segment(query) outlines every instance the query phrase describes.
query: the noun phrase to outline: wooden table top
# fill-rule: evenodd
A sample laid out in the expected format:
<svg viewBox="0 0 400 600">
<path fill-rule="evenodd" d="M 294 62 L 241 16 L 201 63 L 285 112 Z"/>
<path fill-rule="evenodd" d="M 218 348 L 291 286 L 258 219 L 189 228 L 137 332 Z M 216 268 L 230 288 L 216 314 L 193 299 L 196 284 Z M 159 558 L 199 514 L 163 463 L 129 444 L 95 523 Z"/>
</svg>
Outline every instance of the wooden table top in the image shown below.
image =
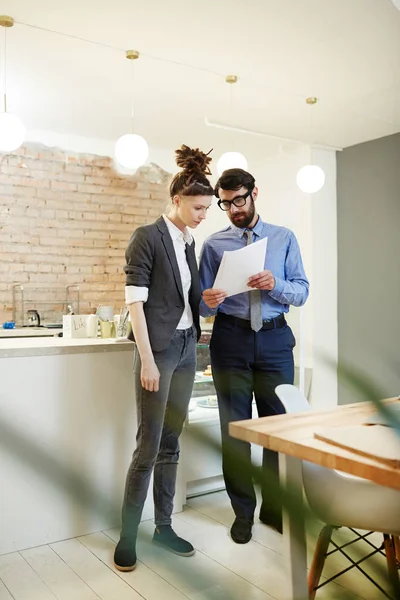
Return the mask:
<svg viewBox="0 0 400 600">
<path fill-rule="evenodd" d="M 336 407 L 330 410 L 318 411 L 311 411 L 233 422 L 229 426 L 230 434 L 234 437 L 292 456 L 373 481 L 385 486 L 400 490 L 400 468 L 391 466 L 380 461 L 365 457 L 314 437 L 315 431 L 322 427 L 335 427 L 357 425 L 361 425 L 377 410 L 371 402 L 361 402 Z M 385 399 L 386 404 L 400 403 L 400 397 Z"/>
</svg>

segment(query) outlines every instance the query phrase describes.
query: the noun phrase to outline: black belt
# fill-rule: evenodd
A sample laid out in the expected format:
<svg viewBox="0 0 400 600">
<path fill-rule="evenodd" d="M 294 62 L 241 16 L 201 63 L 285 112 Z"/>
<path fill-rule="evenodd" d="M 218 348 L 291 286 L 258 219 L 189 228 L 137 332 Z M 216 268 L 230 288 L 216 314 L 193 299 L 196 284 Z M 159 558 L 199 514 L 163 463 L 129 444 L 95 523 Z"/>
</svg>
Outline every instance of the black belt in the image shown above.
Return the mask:
<svg viewBox="0 0 400 600">
<path fill-rule="evenodd" d="M 250 320 L 240 318 L 221 312 L 217 312 L 217 318 L 231 323 L 243 328 L 247 329 L 251 329 L 251 324 Z M 283 328 L 286 324 L 286 320 L 284 314 L 282 314 L 277 317 L 273 319 L 269 320 L 263 320 L 262 330 L 268 330 L 278 328 Z"/>
</svg>

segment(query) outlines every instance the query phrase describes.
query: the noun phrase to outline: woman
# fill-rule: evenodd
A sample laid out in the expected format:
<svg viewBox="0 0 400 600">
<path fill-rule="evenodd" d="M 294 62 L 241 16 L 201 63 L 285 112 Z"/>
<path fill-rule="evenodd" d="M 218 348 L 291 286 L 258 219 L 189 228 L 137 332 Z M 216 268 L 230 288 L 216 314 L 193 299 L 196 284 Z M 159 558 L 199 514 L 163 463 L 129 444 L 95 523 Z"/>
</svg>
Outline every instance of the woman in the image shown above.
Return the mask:
<svg viewBox="0 0 400 600">
<path fill-rule="evenodd" d="M 171 526 L 171 519 L 179 453 L 179 438 L 187 412 L 194 382 L 196 361 L 196 342 L 200 336 L 199 309 L 201 294 L 193 239 L 187 228 L 196 228 L 206 216 L 214 191 L 207 177 L 211 158 L 202 152 L 183 145 L 176 153 L 176 162 L 183 170 L 176 174 L 170 186 L 171 205 L 167 216 L 163 215 L 154 223 L 138 228 L 133 234 L 126 252 L 126 302 L 129 307 L 135 345 L 135 382 L 138 420 L 137 445 L 128 471 L 123 505 L 121 536 L 114 553 L 114 564 L 120 571 L 132 571 L 136 565 L 136 536 L 152 472 L 154 467 L 154 483 L 155 529 L 153 541 L 182 556 L 190 556 L 195 553 L 192 545 L 176 535 Z"/>
</svg>

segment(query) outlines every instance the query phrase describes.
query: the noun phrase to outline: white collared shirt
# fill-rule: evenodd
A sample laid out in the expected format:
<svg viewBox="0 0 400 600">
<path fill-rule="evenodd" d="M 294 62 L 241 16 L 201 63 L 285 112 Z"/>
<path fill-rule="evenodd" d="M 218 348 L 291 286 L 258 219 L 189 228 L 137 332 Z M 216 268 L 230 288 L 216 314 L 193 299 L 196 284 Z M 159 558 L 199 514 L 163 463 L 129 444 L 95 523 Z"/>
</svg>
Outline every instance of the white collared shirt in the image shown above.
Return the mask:
<svg viewBox="0 0 400 600">
<path fill-rule="evenodd" d="M 193 242 L 193 238 L 187 228 L 182 232 L 166 215 L 162 215 L 168 228 L 169 233 L 172 239 L 174 249 L 181 278 L 184 300 L 184 310 L 177 329 L 185 329 L 190 328 L 193 324 L 193 317 L 191 308 L 189 302 L 189 293 L 191 285 L 191 273 L 186 259 L 185 246 L 186 243 L 190 244 Z M 148 298 L 148 287 L 125 286 L 125 299 L 127 305 L 137 302 L 146 302 Z"/>
</svg>

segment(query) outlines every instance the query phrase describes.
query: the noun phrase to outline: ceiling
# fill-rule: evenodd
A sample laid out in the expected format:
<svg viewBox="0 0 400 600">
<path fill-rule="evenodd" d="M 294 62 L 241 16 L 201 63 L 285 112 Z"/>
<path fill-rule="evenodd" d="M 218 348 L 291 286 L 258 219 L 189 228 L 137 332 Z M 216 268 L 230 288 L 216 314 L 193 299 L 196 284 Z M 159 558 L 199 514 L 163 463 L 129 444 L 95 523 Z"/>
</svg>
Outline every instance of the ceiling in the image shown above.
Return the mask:
<svg viewBox="0 0 400 600">
<path fill-rule="evenodd" d="M 135 62 L 135 127 L 153 146 L 168 147 L 186 143 L 213 147 L 215 138 L 227 145 L 268 145 L 271 140 L 207 127 L 204 118 L 236 127 L 336 147 L 345 147 L 400 131 L 400 13 L 389 0 L 207 0 L 192 3 L 188 0 L 113 0 L 0 0 L 0 13 L 11 15 L 18 23 L 7 31 L 8 109 L 20 115 L 29 130 L 45 130 L 111 140 L 130 130 L 132 62 L 125 60 L 124 50 L 134 48 L 141 52 L 141 59 Z M 240 80 L 233 87 L 225 83 L 226 74 L 236 74 Z M 317 96 L 319 101 L 313 108 L 305 104 L 306 96 Z M 232 108 L 228 98 L 232 91 Z M 66 36 L 44 30 L 58 31 Z"/>
</svg>

